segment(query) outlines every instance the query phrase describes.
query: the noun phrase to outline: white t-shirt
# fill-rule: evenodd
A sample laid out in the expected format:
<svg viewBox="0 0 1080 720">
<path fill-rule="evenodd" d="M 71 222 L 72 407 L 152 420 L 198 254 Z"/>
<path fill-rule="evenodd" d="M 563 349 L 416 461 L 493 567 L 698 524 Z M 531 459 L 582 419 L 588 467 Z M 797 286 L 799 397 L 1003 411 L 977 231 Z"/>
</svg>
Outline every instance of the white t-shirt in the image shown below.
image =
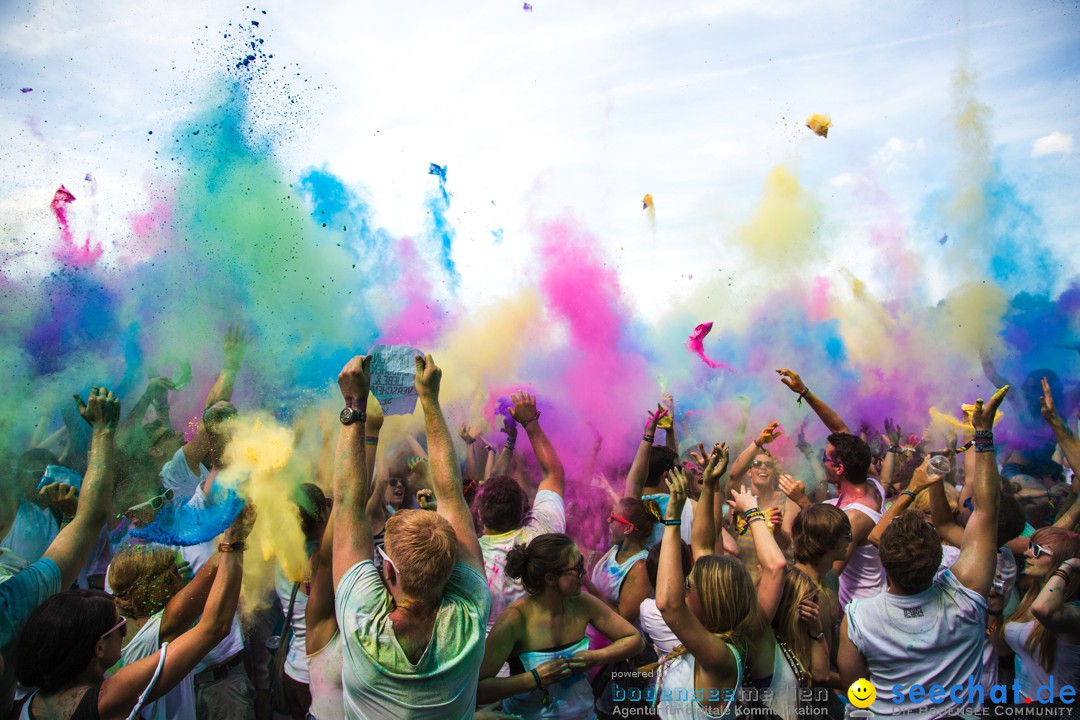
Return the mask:
<svg viewBox="0 0 1080 720">
<path fill-rule="evenodd" d="M 949 569 L 936 577 L 928 589 L 915 595 L 904 596 L 883 592 L 874 597 L 854 600 L 847 607 L 848 634 L 851 641 L 867 661 L 869 680 L 878 692 L 870 710 L 876 715 L 925 712 L 926 718 L 944 718 L 960 713 L 963 706 L 952 702 L 947 693 L 953 686 L 966 684 L 970 675 L 977 682 L 981 678 L 987 614 L 986 599 L 961 584 Z M 947 692 L 943 700 L 931 701 L 928 697 L 914 702 L 906 693 L 901 703 L 895 703 L 892 688 L 898 685 L 906 690 L 918 683 L 929 691 L 938 684 Z"/>
<path fill-rule="evenodd" d="M 484 575 L 462 562 L 455 566 L 445 587 L 428 646 L 416 666 L 411 663 L 398 642 L 389 616 L 395 605 L 372 561 L 366 560 L 349 569 L 340 580 L 335 594 L 337 619 L 343 640 L 343 675 L 345 714 L 350 720 L 396 718 L 404 720 L 471 720 L 475 711 L 479 669 L 484 655 L 485 627 L 491 603 L 490 593 Z"/>
<path fill-rule="evenodd" d="M 243 639 L 238 617 L 234 615 L 230 634 L 204 657 L 196 667 L 196 673 L 216 666 L 227 661 L 243 649 Z M 181 546 L 177 548 L 184 560 L 188 562 L 192 573 L 197 573 L 217 550 L 217 539 L 190 546 Z M 202 487 L 199 484 L 189 502 L 192 506 L 200 509 L 206 506 L 207 499 Z"/>
<path fill-rule="evenodd" d="M 306 625 L 305 614 L 308 596 L 305 590 L 305 583 L 301 582 L 296 593 L 291 621 L 291 635 L 284 666 L 284 672 L 298 683 L 309 684 L 310 680 L 306 649 Z M 287 578 L 279 567 L 275 574 L 275 588 L 283 613 L 288 613 L 294 583 Z"/>
<path fill-rule="evenodd" d="M 152 703 L 145 705 L 141 713 L 146 720 L 188 720 L 195 717 L 195 704 L 193 675 L 188 673 L 181 682 L 163 697 Z M 110 674 L 116 672 L 124 666 L 154 655 L 160 648 L 160 624 L 163 610 L 152 616 L 128 642 L 121 651 L 120 661 L 110 669 Z"/>
<path fill-rule="evenodd" d="M 639 624 L 650 640 L 658 657 L 663 657 L 681 643 L 667 625 L 658 609 L 654 598 L 647 598 L 641 603 L 639 615 Z"/>
<path fill-rule="evenodd" d="M 169 461 L 165 463 L 160 472 L 162 488 L 174 490 L 174 504 L 181 505 L 194 496 L 197 489 L 210 473 L 207 468 L 200 464 L 198 476 L 192 473 L 185 457 L 183 448 L 180 448 Z"/>
<path fill-rule="evenodd" d="M 0 547 L 7 548 L 29 564 L 41 559 L 60 530 L 55 518 L 47 508 L 42 508 L 26 500 L 20 500 L 17 512 L 9 532 L 0 543 Z"/>
<path fill-rule="evenodd" d="M 548 533 L 564 533 L 566 525 L 563 497 L 554 491 L 543 490 L 536 493 L 532 508 L 521 527 L 512 531 L 495 535 L 482 535 L 479 540 L 484 560 L 485 573 L 492 600 L 490 614 L 487 625 L 487 633 L 491 630 L 498 617 L 506 607 L 525 596 L 526 592 L 520 581 L 505 575 L 506 556 L 515 544 L 527 544 L 537 536 Z"/>
</svg>

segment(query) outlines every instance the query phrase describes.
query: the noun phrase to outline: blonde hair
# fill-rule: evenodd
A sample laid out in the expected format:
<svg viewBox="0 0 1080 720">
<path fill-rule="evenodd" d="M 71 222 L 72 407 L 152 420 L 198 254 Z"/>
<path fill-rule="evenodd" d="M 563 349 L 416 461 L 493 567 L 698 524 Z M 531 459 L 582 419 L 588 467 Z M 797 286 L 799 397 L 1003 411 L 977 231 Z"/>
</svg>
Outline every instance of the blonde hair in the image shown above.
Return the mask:
<svg viewBox="0 0 1080 720">
<path fill-rule="evenodd" d="M 110 565 L 108 577 L 114 600 L 123 615 L 136 619 L 147 618 L 162 610 L 185 583 L 177 570 L 177 555 L 173 549 L 157 545 L 132 545 L 122 549 L 114 556 Z"/>
<path fill-rule="evenodd" d="M 755 587 L 748 571 L 741 561 L 729 557 L 710 555 L 696 559 L 690 574 L 690 582 L 696 590 L 702 610 L 701 622 L 709 632 L 719 639 L 736 646 L 741 656 L 746 657 L 747 644 L 745 636 L 760 624 Z M 662 660 L 664 664 L 686 653 L 685 645 L 679 645 Z"/>
<path fill-rule="evenodd" d="M 1041 580 L 1030 587 L 1014 612 L 1002 625 L 1001 633 L 1006 623 L 1013 622 L 1026 622 L 1031 619 L 1030 608 L 1055 569 L 1068 559 L 1080 557 L 1080 535 L 1062 528 L 1046 527 L 1038 530 L 1031 536 L 1030 541 L 1044 546 L 1052 550 L 1052 563 L 1050 571 Z M 1036 621 L 1032 631 L 1025 645 L 1025 650 L 1033 656 L 1038 649 L 1038 659 L 1041 666 L 1048 672 L 1052 671 L 1056 657 L 1056 631 Z M 1080 576 L 1073 574 L 1064 591 L 1065 599 L 1075 596 L 1080 586 Z"/>
<path fill-rule="evenodd" d="M 434 512 L 418 510 L 400 510 L 390 517 L 385 523 L 385 548 L 400 576 L 401 589 L 407 595 L 428 602 L 433 602 L 439 599 L 456 562 L 457 554 L 457 539 L 449 522 Z"/>
<path fill-rule="evenodd" d="M 948 483 L 943 483 L 943 487 L 949 509 L 951 514 L 955 515 L 959 506 L 959 492 L 955 487 Z M 920 511 L 928 516 L 931 514 L 930 501 L 930 491 L 921 491 L 916 496 L 912 503 L 911 507 Z"/>
<path fill-rule="evenodd" d="M 791 565 L 785 571 L 783 591 L 772 624 L 776 636 L 788 646 L 802 665 L 803 669 L 807 670 L 811 667 L 812 653 L 812 643 L 809 634 L 800 624 L 799 605 L 803 600 L 818 595 L 820 599 L 819 587 L 806 573 Z"/>
</svg>

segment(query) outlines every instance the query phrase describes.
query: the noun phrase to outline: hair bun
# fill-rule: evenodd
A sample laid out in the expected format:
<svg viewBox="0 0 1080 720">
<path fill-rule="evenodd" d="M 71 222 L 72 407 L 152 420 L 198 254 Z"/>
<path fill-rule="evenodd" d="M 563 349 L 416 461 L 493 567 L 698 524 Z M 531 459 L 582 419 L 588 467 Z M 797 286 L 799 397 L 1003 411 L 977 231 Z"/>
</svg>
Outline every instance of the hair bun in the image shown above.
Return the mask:
<svg viewBox="0 0 1080 720">
<path fill-rule="evenodd" d="M 520 579 L 524 577 L 529 561 L 529 555 L 527 546 L 522 544 L 515 544 L 506 555 L 505 566 L 505 574 L 509 577 L 515 579 Z"/>
</svg>

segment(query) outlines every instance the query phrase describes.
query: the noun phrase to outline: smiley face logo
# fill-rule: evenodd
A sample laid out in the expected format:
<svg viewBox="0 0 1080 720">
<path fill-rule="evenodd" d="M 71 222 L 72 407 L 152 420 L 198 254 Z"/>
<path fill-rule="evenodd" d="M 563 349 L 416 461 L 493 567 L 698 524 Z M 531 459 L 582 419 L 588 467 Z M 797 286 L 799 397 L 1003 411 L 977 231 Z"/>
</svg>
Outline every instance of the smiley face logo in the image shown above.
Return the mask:
<svg viewBox="0 0 1080 720">
<path fill-rule="evenodd" d="M 869 707 L 873 703 L 876 698 L 876 688 L 866 679 L 860 678 L 851 685 L 848 690 L 847 696 L 851 704 L 860 709 Z"/>
</svg>

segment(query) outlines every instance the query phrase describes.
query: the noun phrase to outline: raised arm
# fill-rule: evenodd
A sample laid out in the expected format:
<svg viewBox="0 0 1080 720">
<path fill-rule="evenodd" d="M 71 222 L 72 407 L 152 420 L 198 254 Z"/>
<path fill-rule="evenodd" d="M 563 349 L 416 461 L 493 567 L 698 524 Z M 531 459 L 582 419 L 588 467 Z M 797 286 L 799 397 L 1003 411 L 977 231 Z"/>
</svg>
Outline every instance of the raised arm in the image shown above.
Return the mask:
<svg viewBox="0 0 1080 720">
<path fill-rule="evenodd" d="M 798 374 L 788 369 L 779 369 L 775 371 L 781 376 L 781 380 L 787 387 L 798 395 L 800 400 L 805 399 L 827 428 L 832 432 L 838 432 L 851 433 L 847 425 L 833 409 L 808 389 Z"/>
<path fill-rule="evenodd" d="M 333 482 L 333 496 L 337 527 L 334 533 L 333 560 L 333 580 L 335 589 L 344 574 L 355 565 L 373 557 L 373 543 L 371 527 L 364 509 L 370 493 L 370 478 L 367 471 L 365 445 L 366 410 L 370 376 L 370 357 L 355 356 L 345 366 L 338 377 L 339 388 L 345 402 L 345 409 L 342 413 L 343 422 L 338 439 Z"/>
<path fill-rule="evenodd" d="M 658 566 L 656 596 L 657 607 L 669 628 L 695 659 L 713 672 L 726 672 L 734 669 L 736 660 L 723 641 L 708 631 L 686 604 L 686 588 L 682 572 L 681 539 L 678 524 L 667 524 L 679 521 L 687 496 L 687 482 L 681 474 L 668 473 L 669 501 L 665 515 L 665 527 Z"/>
<path fill-rule="evenodd" d="M 208 597 L 203 615 L 197 624 L 168 645 L 161 673 L 147 697 L 147 703 L 162 697 L 183 680 L 203 657 L 229 634 L 238 604 L 243 568 L 243 553 L 246 529 L 235 524 L 226 532 L 217 575 Z M 102 683 L 98 700 L 98 712 L 103 720 L 119 720 L 126 718 L 155 673 L 159 662 L 159 652 L 122 668 Z"/>
<path fill-rule="evenodd" d="M 167 393 L 175 389 L 175 384 L 167 377 L 153 377 L 149 381 L 143 394 L 119 424 L 118 428 L 121 433 L 130 428 L 140 425 L 145 418 L 146 412 L 152 405 L 156 408 L 168 407 Z M 168 417 L 162 417 L 159 411 L 158 419 L 168 422 Z"/>
<path fill-rule="evenodd" d="M 220 401 L 230 401 L 236 377 L 242 364 L 244 354 L 251 341 L 241 329 L 230 327 L 226 333 L 223 345 L 225 358 L 222 369 L 213 385 L 205 398 L 203 406 L 204 411 Z M 199 475 L 199 466 L 210 450 L 210 438 L 205 424 L 200 421 L 192 440 L 183 446 L 184 456 L 192 473 Z"/>
<path fill-rule="evenodd" d="M 510 410 L 512 418 L 525 429 L 538 462 L 544 475 L 537 490 L 549 490 L 563 496 L 565 477 L 564 468 L 553 445 L 540 425 L 540 413 L 537 409 L 535 396 L 524 392 L 519 392 L 512 395 L 511 399 L 513 404 Z"/>
<path fill-rule="evenodd" d="M 171 642 L 194 624 L 203 612 L 216 578 L 221 553 L 215 553 L 200 569 L 191 581 L 178 591 L 164 608 L 159 629 L 159 639 L 163 642 Z"/>
<path fill-rule="evenodd" d="M 744 517 L 754 542 L 756 556 L 761 567 L 761 573 L 757 591 L 758 605 L 764 622 L 771 623 L 782 597 L 786 559 L 779 547 L 764 515 L 758 508 L 757 499 L 749 490 L 736 490 L 731 493 L 733 509 Z"/>
<path fill-rule="evenodd" d="M 1042 381 L 1043 394 L 1040 399 L 1042 416 L 1054 433 L 1056 437 L 1067 462 L 1075 474 L 1080 473 L 1080 441 L 1072 432 L 1057 411 L 1048 380 L 1044 377 Z"/>
<path fill-rule="evenodd" d="M 92 436 L 89 462 L 74 519 L 62 529 L 49 546 L 44 555 L 56 564 L 60 572 L 61 588 L 71 587 L 87 560 L 109 515 L 112 504 L 114 477 L 114 456 L 115 433 L 120 417 L 120 403 L 111 391 L 103 387 L 92 387 L 86 403 L 76 394 L 75 399 L 81 415 L 92 428 Z"/>
<path fill-rule="evenodd" d="M 649 413 L 649 417 L 642 440 L 639 445 L 626 479 L 624 493 L 624 497 L 640 499 L 647 479 L 650 453 L 654 442 L 656 429 L 660 420 L 668 411 L 658 404 L 656 413 Z"/>
<path fill-rule="evenodd" d="M 716 519 L 714 515 L 714 506 L 717 487 L 727 468 L 729 460 L 729 452 L 726 444 L 715 444 L 711 452 L 706 456 L 704 446 L 699 444 L 700 454 L 692 452 L 692 457 L 703 469 L 703 481 L 701 493 L 698 502 L 698 510 L 694 515 L 691 536 L 691 548 L 693 558 L 715 554 L 716 538 Z M 673 471 L 682 474 L 680 468 Z"/>
<path fill-rule="evenodd" d="M 504 417 L 501 432 L 506 435 L 506 441 L 502 449 L 498 454 L 490 475 L 508 474 L 511 468 L 513 456 L 518 434 L 518 429 L 517 422 L 511 418 Z"/>
<path fill-rule="evenodd" d="M 675 418 L 675 404 L 674 397 L 669 393 L 664 393 L 662 397 L 663 405 L 667 409 L 671 422 L 670 427 L 665 429 L 665 446 L 677 454 L 679 453 L 678 444 L 678 439 Z"/>
<path fill-rule="evenodd" d="M 1080 558 L 1070 558 L 1063 562 L 1049 577 L 1031 607 L 1031 613 L 1039 623 L 1054 632 L 1074 636 L 1073 641 L 1080 633 L 1080 609 L 1074 603 L 1065 603 L 1068 596 L 1068 587 L 1073 579 L 1080 574 Z M 1067 643 L 1071 639 L 1063 638 Z"/>
<path fill-rule="evenodd" d="M 989 594 L 996 567 L 996 541 L 1001 481 L 995 460 L 992 429 L 994 417 L 998 408 L 1009 390 L 1009 386 L 1003 386 L 985 405 L 981 399 L 977 400 L 972 417 L 972 423 L 975 430 L 975 472 L 972 480 L 974 508 L 966 526 L 958 559 L 952 567 L 952 572 L 962 584 L 985 597 Z"/>
<path fill-rule="evenodd" d="M 335 511 L 332 509 L 323 531 L 318 551 L 312 555 L 312 574 L 305 614 L 306 631 L 305 635 L 306 651 L 309 655 L 324 648 L 337 630 L 334 596 L 335 590 L 332 577 L 334 522 Z"/>
<path fill-rule="evenodd" d="M 459 466 L 450 433 L 439 403 L 439 392 L 442 372 L 430 354 L 426 356 L 417 356 L 415 385 L 424 414 L 428 441 L 428 459 L 437 506 L 436 512 L 448 521 L 453 528 L 458 541 L 459 561 L 466 563 L 480 572 L 484 572 L 483 561 L 470 510 L 464 498 Z"/>
<path fill-rule="evenodd" d="M 933 495 L 935 491 L 941 493 L 942 501 L 945 505 L 945 512 L 947 519 L 941 517 L 942 523 L 947 523 L 943 535 L 943 526 L 937 524 L 939 519 L 935 515 L 934 522 L 939 535 L 943 539 L 958 540 L 963 531 L 955 523 L 949 511 L 942 486 L 942 477 L 938 475 L 927 475 L 929 460 L 927 457 L 922 466 L 916 469 L 910 482 L 905 490 L 895 497 L 891 505 L 874 527 L 866 539 L 877 548 L 881 537 L 894 518 L 909 507 L 921 492 L 928 491 Z"/>
</svg>

